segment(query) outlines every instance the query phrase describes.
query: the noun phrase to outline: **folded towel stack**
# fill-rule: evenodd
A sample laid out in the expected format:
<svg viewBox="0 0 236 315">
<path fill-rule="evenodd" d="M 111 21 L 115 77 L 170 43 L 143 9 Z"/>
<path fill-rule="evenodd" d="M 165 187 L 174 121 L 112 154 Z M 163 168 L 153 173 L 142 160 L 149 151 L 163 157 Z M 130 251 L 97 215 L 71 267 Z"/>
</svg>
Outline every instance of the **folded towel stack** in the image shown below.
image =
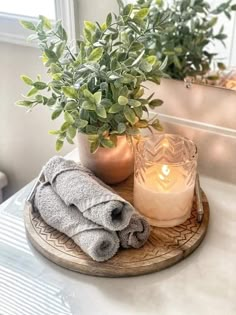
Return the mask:
<svg viewBox="0 0 236 315">
<path fill-rule="evenodd" d="M 150 231 L 149 225 L 145 219 L 136 214 L 133 206 L 123 199 L 106 186 L 101 184 L 101 181 L 97 179 L 91 171 L 73 161 L 66 160 L 61 157 L 54 157 L 48 161 L 44 168 L 44 174 L 47 182 L 38 186 L 34 200 L 35 205 L 45 222 L 56 229 L 71 237 L 80 248 L 93 259 L 97 261 L 105 261 L 114 256 L 119 248 L 119 244 L 125 248 L 138 248 L 143 246 L 149 235 Z"/>
</svg>

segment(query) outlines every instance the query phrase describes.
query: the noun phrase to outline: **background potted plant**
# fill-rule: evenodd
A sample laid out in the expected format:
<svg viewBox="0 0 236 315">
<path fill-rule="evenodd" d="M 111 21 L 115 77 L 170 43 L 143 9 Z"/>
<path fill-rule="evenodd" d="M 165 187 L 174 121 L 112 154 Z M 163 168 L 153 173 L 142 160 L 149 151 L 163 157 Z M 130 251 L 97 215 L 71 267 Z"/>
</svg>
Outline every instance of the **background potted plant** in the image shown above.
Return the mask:
<svg viewBox="0 0 236 315">
<path fill-rule="evenodd" d="M 50 82 L 43 82 L 38 75 L 37 81 L 23 75 L 22 80 L 31 87 L 24 100 L 18 101 L 17 104 L 31 109 L 38 105 L 47 106 L 52 112 L 51 118 L 55 119 L 64 114 L 64 121 L 59 130 L 51 130 L 50 133 L 57 136 L 56 149 L 60 150 L 65 139 L 72 144 L 78 130 L 80 160 L 108 183 L 113 183 L 121 181 L 128 177 L 133 171 L 133 159 L 132 138 L 138 135 L 141 128 L 153 128 L 160 131 L 161 127 L 158 119 L 148 120 L 148 108 L 154 108 L 161 105 L 162 101 L 158 99 L 152 99 L 153 94 L 146 98 L 143 97 L 144 89 L 141 84 L 148 79 L 159 84 L 166 61 L 162 62 L 154 55 L 146 51 L 144 43 L 149 36 L 156 33 L 162 22 L 158 24 L 157 29 L 152 25 L 146 22 L 150 13 L 149 8 L 136 9 L 130 4 L 123 8 L 119 15 L 108 13 L 105 23 L 101 24 L 87 21 L 84 24 L 83 38 L 77 42 L 77 46 L 74 50 L 67 42 L 67 35 L 59 20 L 54 26 L 46 17 L 40 16 L 38 25 L 23 20 L 20 24 L 34 32 L 29 38 L 37 41 L 42 53 L 42 61 L 47 68 L 50 78 Z"/>
<path fill-rule="evenodd" d="M 231 17 L 232 10 L 236 10 L 236 5 L 232 5 L 232 0 L 224 1 L 214 9 L 209 2 L 202 0 L 176 0 L 169 4 L 165 1 L 161 0 L 137 0 L 135 7 L 138 11 L 145 7 L 150 10 L 149 14 L 146 18 L 150 28 L 152 27 L 156 34 L 148 36 L 145 41 L 146 53 L 155 55 L 161 60 L 167 56 L 168 62 L 165 71 L 171 78 L 176 79 L 183 80 L 188 77 L 191 77 L 200 80 L 218 80 L 217 72 L 213 76 L 209 71 L 217 66 L 220 71 L 225 70 L 225 65 L 221 62 L 216 62 L 216 66 L 212 64 L 218 54 L 214 50 L 214 44 L 219 40 L 224 46 L 224 40 L 228 37 L 224 32 L 224 26 L 219 27 L 218 16 L 224 14 L 229 20 Z M 119 2 L 120 8 L 124 7 L 121 0 Z M 163 19 L 164 21 L 160 28 L 158 25 Z"/>
</svg>

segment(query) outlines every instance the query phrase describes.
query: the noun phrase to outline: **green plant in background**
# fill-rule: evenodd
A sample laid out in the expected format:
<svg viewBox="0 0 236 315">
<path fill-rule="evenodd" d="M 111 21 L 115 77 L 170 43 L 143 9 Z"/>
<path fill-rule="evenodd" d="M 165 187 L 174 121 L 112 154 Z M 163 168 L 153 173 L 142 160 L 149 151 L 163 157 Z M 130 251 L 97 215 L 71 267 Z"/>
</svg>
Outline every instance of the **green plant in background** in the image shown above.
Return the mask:
<svg viewBox="0 0 236 315">
<path fill-rule="evenodd" d="M 156 36 L 158 32 L 153 24 L 150 29 L 149 24 L 143 21 L 149 20 L 150 9 L 146 8 L 134 9 L 133 5 L 129 4 L 123 8 L 119 15 L 108 13 L 106 22 L 102 24 L 86 21 L 82 40 L 77 41 L 77 48 L 73 50 L 67 43 L 67 35 L 59 20 L 54 26 L 47 18 L 40 16 L 38 24 L 22 21 L 22 26 L 34 32 L 29 38 L 37 41 L 42 53 L 42 59 L 51 78 L 50 82 L 44 82 L 38 77 L 36 82 L 23 74 L 22 80 L 31 87 L 25 99 L 17 102 L 18 105 L 31 109 L 37 105 L 48 106 L 52 111 L 51 119 L 55 119 L 63 113 L 64 122 L 59 130 L 51 130 L 50 133 L 57 135 L 56 149 L 60 150 L 65 139 L 72 144 L 77 131 L 87 134 L 91 145 L 91 152 L 95 152 L 98 147 L 113 148 L 116 144 L 117 136 L 122 135 L 133 136 L 139 133 L 140 128 L 153 128 L 162 130 L 158 119 L 149 120 L 142 117 L 148 113 L 149 108 L 154 108 L 161 105 L 162 101 L 158 99 L 152 99 L 153 94 L 147 98 L 143 98 L 144 90 L 142 83 L 148 79 L 159 84 L 166 61 L 162 62 L 154 55 L 145 50 L 144 42 L 152 34 Z"/>
<path fill-rule="evenodd" d="M 217 30 L 218 16 L 222 14 L 226 15 L 229 20 L 231 17 L 232 10 L 236 10 L 236 5 L 232 5 L 232 0 L 225 1 L 214 9 L 212 9 L 209 3 L 203 0 L 174 0 L 172 4 L 168 4 L 168 1 L 158 0 L 137 0 L 135 7 L 136 11 L 147 7 L 151 13 L 145 18 L 150 27 L 156 30 L 155 36 L 149 36 L 146 41 L 145 44 L 147 54 L 152 54 L 161 59 L 168 55 L 168 63 L 165 71 L 171 78 L 184 80 L 187 76 L 193 77 L 206 75 L 211 70 L 212 62 L 217 54 L 209 46 L 209 44 L 215 44 L 218 40 L 223 44 L 227 36 L 224 32 L 223 26 Z M 159 22 L 164 19 L 165 25 L 163 32 L 163 23 L 161 30 L 158 26 Z M 219 62 L 217 67 L 223 71 L 225 67 L 223 63 Z M 121 8 L 123 7 L 122 1 L 118 1 Z"/>
</svg>

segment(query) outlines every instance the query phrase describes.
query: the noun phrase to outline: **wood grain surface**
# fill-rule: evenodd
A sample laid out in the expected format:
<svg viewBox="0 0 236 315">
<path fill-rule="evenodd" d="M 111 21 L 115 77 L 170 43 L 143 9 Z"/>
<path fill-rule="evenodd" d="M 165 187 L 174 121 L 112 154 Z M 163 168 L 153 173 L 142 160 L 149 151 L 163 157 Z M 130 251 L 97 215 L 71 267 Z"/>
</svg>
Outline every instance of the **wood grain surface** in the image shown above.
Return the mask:
<svg viewBox="0 0 236 315">
<path fill-rule="evenodd" d="M 40 216 L 38 212 L 33 209 L 30 203 L 26 202 L 24 215 L 27 234 L 34 247 L 47 258 L 60 266 L 85 274 L 97 276 L 114 277 L 135 276 L 149 273 L 159 271 L 172 265 L 180 261 L 194 251 L 204 238 L 207 230 L 209 219 L 209 205 L 205 194 L 203 192 L 203 199 L 204 215 L 202 223 L 197 223 L 197 214 L 195 201 L 194 200 L 191 216 L 186 222 L 178 226 L 170 228 L 162 228 L 152 227 L 150 236 L 143 248 L 137 249 L 121 249 L 113 258 L 106 262 L 101 263 L 95 262 L 85 254 L 81 250 L 70 238 L 47 225 Z M 133 180 L 131 176 L 129 179 L 122 183 L 113 187 L 122 197 L 132 203 L 133 199 Z"/>
</svg>

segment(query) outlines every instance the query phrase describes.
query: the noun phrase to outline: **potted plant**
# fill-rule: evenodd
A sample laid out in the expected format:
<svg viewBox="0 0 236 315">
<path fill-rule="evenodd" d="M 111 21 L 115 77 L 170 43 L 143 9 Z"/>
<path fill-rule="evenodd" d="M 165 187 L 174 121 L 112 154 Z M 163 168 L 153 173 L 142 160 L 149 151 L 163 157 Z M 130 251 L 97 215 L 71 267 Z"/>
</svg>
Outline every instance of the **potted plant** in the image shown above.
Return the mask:
<svg viewBox="0 0 236 315">
<path fill-rule="evenodd" d="M 146 19 L 149 26 L 156 30 L 156 34 L 146 37 L 145 45 L 147 54 L 152 54 L 161 59 L 168 56 L 168 62 L 165 71 L 171 78 L 181 80 L 190 77 L 198 80 L 215 80 L 219 79 L 217 72 L 213 76 L 210 71 L 217 66 L 220 71 L 225 70 L 225 65 L 221 62 L 215 62 L 216 66 L 212 64 L 216 58 L 217 54 L 214 50 L 215 43 L 220 41 L 224 46 L 224 41 L 227 37 L 224 31 L 224 26 L 219 27 L 218 16 L 223 14 L 229 19 L 231 19 L 232 10 L 236 10 L 236 5 L 232 5 L 232 0 L 224 1 L 214 9 L 209 2 L 202 0 L 176 0 L 169 4 L 161 0 L 137 0 L 135 7 L 136 11 L 145 8 L 149 8 L 150 12 Z M 158 25 L 161 20 L 164 20 L 161 29 Z M 119 4 L 122 9 L 123 2 L 120 0 Z"/>
<path fill-rule="evenodd" d="M 21 79 L 29 85 L 30 89 L 24 100 L 19 100 L 17 104 L 31 109 L 38 105 L 46 106 L 52 111 L 51 118 L 55 119 L 60 116 L 64 115 L 64 121 L 59 130 L 51 130 L 50 134 L 57 135 L 56 150 L 60 150 L 65 140 L 72 144 L 78 130 L 80 158 L 83 164 L 89 167 L 106 182 L 113 183 L 121 181 L 128 177 L 133 171 L 133 158 L 132 139 L 139 134 L 141 128 L 153 128 L 159 131 L 161 127 L 158 119 L 148 120 L 148 110 L 162 104 L 161 100 L 152 98 L 153 94 L 145 98 L 142 83 L 148 79 L 159 84 L 166 61 L 162 63 L 156 56 L 146 52 L 144 44 L 147 36 L 157 31 L 144 22 L 150 12 L 149 8 L 134 9 L 133 5 L 129 4 L 123 8 L 119 15 L 108 13 L 105 23 L 101 24 L 87 21 L 84 24 L 83 38 L 77 41 L 77 46 L 74 50 L 67 42 L 67 34 L 59 20 L 54 26 L 46 17 L 40 16 L 38 25 L 22 20 L 22 26 L 34 32 L 30 36 L 30 40 L 36 40 L 42 52 L 42 61 L 47 68 L 50 78 L 49 82 L 44 82 L 38 76 L 36 81 L 24 75 Z"/>
</svg>

